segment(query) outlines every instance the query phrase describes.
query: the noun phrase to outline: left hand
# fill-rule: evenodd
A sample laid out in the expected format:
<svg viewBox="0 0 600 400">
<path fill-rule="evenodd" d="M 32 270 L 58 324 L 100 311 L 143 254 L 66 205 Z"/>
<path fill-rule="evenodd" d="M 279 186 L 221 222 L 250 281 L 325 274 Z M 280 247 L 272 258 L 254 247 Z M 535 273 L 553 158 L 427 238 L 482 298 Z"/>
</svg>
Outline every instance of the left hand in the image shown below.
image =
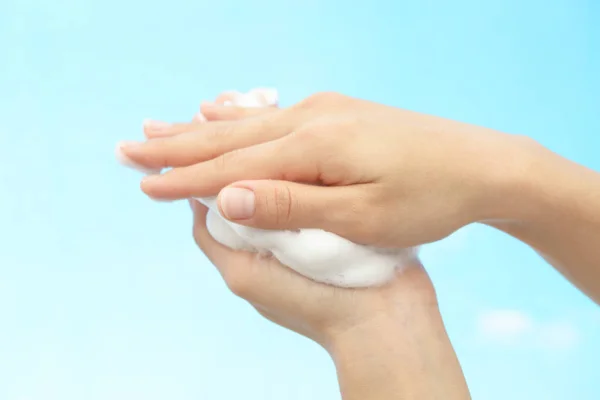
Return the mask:
<svg viewBox="0 0 600 400">
<path fill-rule="evenodd" d="M 433 285 L 421 264 L 416 260 L 384 286 L 365 289 L 338 288 L 313 281 L 280 264 L 277 260 L 251 253 L 231 250 L 214 240 L 206 229 L 207 208 L 195 200 L 189 200 L 194 216 L 193 235 L 197 244 L 219 271 L 232 292 L 246 300 L 264 317 L 277 324 L 307 337 L 320 344 L 331 356 L 335 364 L 343 399 L 376 399 L 400 396 L 404 398 L 436 398 L 442 395 L 448 399 L 469 399 L 468 389 L 459 364 L 443 325 Z M 232 107 L 228 117 L 246 118 L 249 111 Z M 253 110 L 253 114 L 268 113 L 273 109 Z M 210 113 L 204 113 L 211 119 Z"/>
<path fill-rule="evenodd" d="M 342 289 L 315 282 L 294 272 L 271 257 L 264 257 L 253 253 L 234 251 L 223 246 L 212 238 L 206 228 L 207 207 L 196 201 L 189 200 L 194 216 L 194 226 L 193 230 L 195 241 L 209 259 L 218 269 L 231 291 L 238 296 L 245 299 L 264 317 L 275 323 L 312 339 L 326 348 L 331 348 L 342 333 L 358 325 L 368 325 L 368 321 L 389 317 L 401 309 L 405 312 L 416 305 L 434 312 L 437 308 L 434 288 L 422 266 L 416 261 L 385 287 L 363 290 Z M 221 120 L 241 120 L 274 112 L 278 107 L 253 108 L 233 107 L 214 107 L 204 102 L 200 111 L 204 118 L 195 118 L 192 123 Z M 217 97 L 214 104 L 221 105 L 232 99 L 226 91 Z M 161 136 L 161 132 L 146 129 L 145 134 L 150 138 Z M 174 135 L 171 128 L 167 134 Z"/>
<path fill-rule="evenodd" d="M 313 281 L 280 264 L 277 260 L 252 253 L 232 250 L 215 241 L 206 229 L 207 208 L 195 200 L 190 200 L 194 216 L 194 237 L 197 244 L 219 271 L 232 292 L 250 303 L 262 316 L 275 323 L 313 340 L 327 351 L 335 365 L 343 400 L 365 400 L 389 398 L 466 400 L 471 398 L 462 370 L 444 326 L 433 285 L 422 265 L 416 260 L 383 286 L 357 289 L 340 288 Z"/>
<path fill-rule="evenodd" d="M 271 321 L 312 339 L 328 349 L 347 331 L 357 327 L 367 325 L 374 321 L 392 319 L 397 315 L 417 313 L 425 309 L 429 312 L 438 310 L 434 289 L 425 271 L 418 261 L 407 267 L 391 282 L 381 287 L 365 289 L 342 289 L 313 281 L 280 264 L 276 259 L 252 253 L 232 250 L 227 248 L 214 240 L 206 229 L 206 218 L 207 208 L 198 202 L 190 199 L 194 217 L 194 237 L 197 244 L 208 258 L 218 269 L 231 291 L 238 296 L 246 300 L 263 316 Z"/>
</svg>

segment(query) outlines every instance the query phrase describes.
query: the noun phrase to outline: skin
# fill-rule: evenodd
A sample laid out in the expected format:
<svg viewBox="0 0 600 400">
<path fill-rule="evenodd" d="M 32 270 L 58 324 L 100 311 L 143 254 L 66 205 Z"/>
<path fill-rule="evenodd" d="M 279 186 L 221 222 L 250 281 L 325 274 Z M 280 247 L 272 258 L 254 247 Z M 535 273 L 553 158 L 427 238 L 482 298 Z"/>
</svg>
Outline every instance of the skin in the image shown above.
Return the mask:
<svg viewBox="0 0 600 400">
<path fill-rule="evenodd" d="M 533 247 L 563 274 L 595 300 L 600 302 L 600 175 L 560 157 L 527 138 L 330 93 L 314 95 L 287 109 L 246 109 L 204 103 L 201 110 L 210 123 L 196 119 L 190 123 L 164 124 L 149 123 L 144 130 L 149 141 L 123 146 L 123 151 L 137 163 L 151 168 L 174 167 L 168 173 L 143 179 L 142 190 L 154 199 L 169 200 L 219 195 L 221 212 L 233 222 L 266 229 L 322 228 L 359 243 L 396 247 L 416 246 L 442 239 L 464 226 L 478 221 L 500 229 Z M 339 289 L 309 281 L 273 260 L 226 249 L 211 239 L 205 229 L 205 207 L 193 203 L 196 242 L 220 271 L 232 291 L 252 304 L 264 317 L 315 340 L 325 348 L 335 361 L 343 399 L 469 399 L 468 389 L 441 320 L 433 287 L 421 265 L 416 264 L 384 287 L 361 290 Z M 252 210 L 243 217 L 234 195 L 249 192 L 253 195 Z"/>
<path fill-rule="evenodd" d="M 433 287 L 424 269 L 417 261 L 385 286 L 360 290 L 342 289 L 314 282 L 283 266 L 273 258 L 262 257 L 255 254 L 230 250 L 214 240 L 206 229 L 206 207 L 195 201 L 190 201 L 194 216 L 194 237 L 198 245 L 220 272 L 231 291 L 251 304 L 264 317 L 284 327 L 306 336 L 321 345 L 330 355 L 336 367 L 343 400 L 396 399 L 443 399 L 458 400 L 471 399 L 462 371 L 443 324 Z"/>
<path fill-rule="evenodd" d="M 212 122 L 175 124 L 158 130 L 146 129 L 151 140 L 122 148 L 132 160 L 150 167 L 176 167 L 171 171 L 144 179 L 141 187 L 152 198 L 168 200 L 219 195 L 220 209 L 225 216 L 240 224 L 269 229 L 323 228 L 358 243 L 388 247 L 409 247 L 433 242 L 444 238 L 463 226 L 478 222 L 500 229 L 531 246 L 596 302 L 600 302 L 600 187 L 600 174 L 562 158 L 531 139 L 331 93 L 320 93 L 286 109 L 272 110 L 235 120 L 235 107 L 204 106 Z M 254 195 L 252 215 L 239 219 L 239 208 L 234 207 L 231 188 L 246 189 Z"/>
</svg>

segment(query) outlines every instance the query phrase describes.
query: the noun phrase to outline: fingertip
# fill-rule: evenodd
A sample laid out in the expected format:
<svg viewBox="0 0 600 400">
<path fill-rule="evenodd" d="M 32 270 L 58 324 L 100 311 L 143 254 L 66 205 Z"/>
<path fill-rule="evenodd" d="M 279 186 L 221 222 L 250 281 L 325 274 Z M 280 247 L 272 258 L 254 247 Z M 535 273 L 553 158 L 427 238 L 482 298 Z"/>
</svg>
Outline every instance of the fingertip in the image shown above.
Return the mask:
<svg viewBox="0 0 600 400">
<path fill-rule="evenodd" d="M 149 197 L 153 199 L 162 199 L 161 192 L 161 184 L 163 175 L 149 175 L 141 179 L 140 185 L 140 190 Z"/>
<path fill-rule="evenodd" d="M 142 192 L 152 199 L 159 201 L 167 201 L 184 200 L 195 196 L 194 192 L 198 188 L 190 182 L 190 175 L 180 169 L 172 169 L 160 174 L 153 175 L 149 175 L 143 178 L 140 183 L 140 188 Z"/>
<path fill-rule="evenodd" d="M 143 127 L 144 136 L 148 139 L 152 139 L 176 136 L 183 133 L 194 132 L 202 122 L 203 115 L 199 111 L 193 118 L 191 122 L 168 123 L 160 121 L 144 120 Z"/>
<path fill-rule="evenodd" d="M 228 102 L 231 103 L 237 103 L 238 100 L 242 94 L 241 92 L 234 90 L 229 90 L 223 92 L 215 99 L 214 104 L 223 105 Z"/>
<path fill-rule="evenodd" d="M 120 164 L 124 166 L 146 174 L 156 174 L 161 172 L 162 167 L 147 165 L 141 162 L 139 150 L 143 145 L 144 143 L 128 141 L 122 141 L 117 144 L 115 151 L 116 158 Z"/>
<path fill-rule="evenodd" d="M 239 118 L 240 111 L 238 107 L 235 107 L 231 105 L 222 105 L 211 103 L 206 103 L 201 105 L 201 111 L 205 118 L 209 121 L 225 120 L 229 120 Z"/>
<path fill-rule="evenodd" d="M 206 122 L 207 120 L 203 113 L 200 111 L 194 115 L 194 116 L 192 120 L 193 122 L 202 123 Z"/>
<path fill-rule="evenodd" d="M 143 145 L 143 142 L 127 140 L 125 140 L 117 143 L 117 151 L 124 154 L 128 154 L 131 151 L 135 151 L 136 148 L 138 148 Z"/>
<path fill-rule="evenodd" d="M 143 119 L 143 128 L 156 131 L 158 130 L 162 130 L 171 126 L 172 125 L 164 121 L 155 120 L 146 118 L 148 119 Z"/>
<path fill-rule="evenodd" d="M 149 138 L 162 136 L 166 135 L 171 124 L 167 123 L 167 122 L 150 119 L 143 119 L 142 126 L 145 137 Z"/>
<path fill-rule="evenodd" d="M 279 94 L 277 89 L 264 87 L 258 87 L 260 88 L 255 88 L 250 91 L 250 93 L 260 96 L 264 103 L 264 106 L 274 107 L 278 105 L 279 99 Z"/>
</svg>

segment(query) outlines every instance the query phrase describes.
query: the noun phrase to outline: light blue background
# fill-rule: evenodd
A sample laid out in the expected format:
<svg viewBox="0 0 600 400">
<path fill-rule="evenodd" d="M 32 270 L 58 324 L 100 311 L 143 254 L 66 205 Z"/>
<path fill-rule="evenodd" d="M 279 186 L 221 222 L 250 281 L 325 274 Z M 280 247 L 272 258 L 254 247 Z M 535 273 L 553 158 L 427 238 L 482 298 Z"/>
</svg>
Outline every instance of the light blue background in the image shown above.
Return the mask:
<svg viewBox="0 0 600 400">
<path fill-rule="evenodd" d="M 158 399 L 338 399 L 335 371 L 325 352 L 308 340 L 266 322 L 251 308 L 228 292 L 217 273 L 192 243 L 190 214 L 186 203 L 155 204 L 138 191 L 139 176 L 116 165 L 113 150 L 117 140 L 141 138 L 141 121 L 147 117 L 171 120 L 189 119 L 201 100 L 212 98 L 224 89 L 246 90 L 257 85 L 278 86 L 286 106 L 318 90 L 334 90 L 394 105 L 532 136 L 565 156 L 600 171 L 600 138 L 600 5 L 596 0 L 496 1 L 295 1 L 175 0 L 160 2 L 97 0 L 0 0 L 0 155 L 4 163 L 0 176 L 0 400 Z M 471 227 L 440 243 L 425 248 L 423 257 L 438 289 L 446 322 L 475 398 L 488 400 L 553 399 L 600 399 L 600 311 L 525 246 L 491 229 Z"/>
</svg>

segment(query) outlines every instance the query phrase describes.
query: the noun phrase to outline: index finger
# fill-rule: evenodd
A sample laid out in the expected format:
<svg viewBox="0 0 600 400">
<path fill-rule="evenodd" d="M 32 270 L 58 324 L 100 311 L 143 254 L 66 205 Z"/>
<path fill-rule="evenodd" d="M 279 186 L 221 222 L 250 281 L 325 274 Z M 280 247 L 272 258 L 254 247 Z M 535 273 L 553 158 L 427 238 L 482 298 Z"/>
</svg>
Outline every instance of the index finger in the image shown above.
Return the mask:
<svg viewBox="0 0 600 400">
<path fill-rule="evenodd" d="M 209 160 L 231 151 L 263 143 L 283 137 L 293 131 L 300 122 L 289 110 L 280 110 L 246 120 L 210 122 L 196 125 L 193 131 L 173 136 L 157 138 L 144 142 L 128 142 L 120 144 L 120 150 L 130 159 L 137 164 L 149 169 L 160 169 L 170 167 L 181 167 Z"/>
</svg>

